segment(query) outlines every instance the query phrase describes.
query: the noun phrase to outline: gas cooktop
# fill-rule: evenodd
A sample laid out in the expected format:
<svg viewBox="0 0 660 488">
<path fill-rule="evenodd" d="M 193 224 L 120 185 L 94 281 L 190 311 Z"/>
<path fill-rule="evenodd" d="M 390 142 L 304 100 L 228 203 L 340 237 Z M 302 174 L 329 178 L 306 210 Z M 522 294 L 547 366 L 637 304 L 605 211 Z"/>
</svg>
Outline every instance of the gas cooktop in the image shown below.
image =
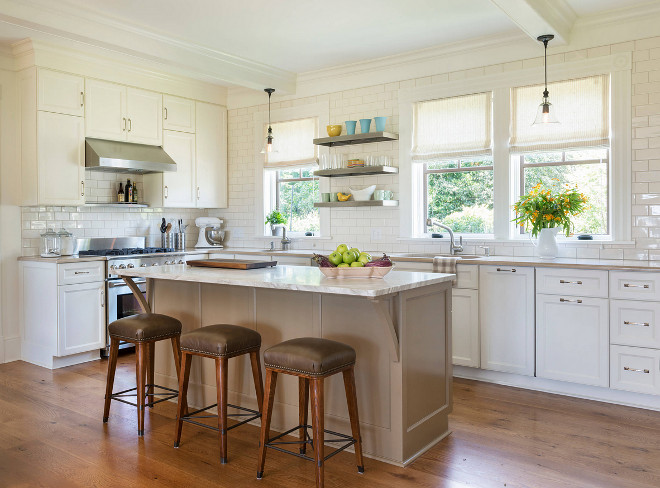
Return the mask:
<svg viewBox="0 0 660 488">
<path fill-rule="evenodd" d="M 150 247 L 144 248 L 133 248 L 111 249 L 87 250 L 79 250 L 79 256 L 123 256 L 147 254 L 166 253 L 174 252 L 174 248 Z"/>
</svg>

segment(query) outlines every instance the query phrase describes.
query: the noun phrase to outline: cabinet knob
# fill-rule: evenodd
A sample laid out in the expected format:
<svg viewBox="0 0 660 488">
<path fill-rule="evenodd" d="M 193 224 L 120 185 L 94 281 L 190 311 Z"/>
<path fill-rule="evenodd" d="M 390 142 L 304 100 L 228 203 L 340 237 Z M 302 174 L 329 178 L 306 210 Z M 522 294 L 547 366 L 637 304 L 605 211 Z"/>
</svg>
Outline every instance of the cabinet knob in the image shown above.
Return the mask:
<svg viewBox="0 0 660 488">
<path fill-rule="evenodd" d="M 623 369 L 626 371 L 635 372 L 640 372 L 645 374 L 649 374 L 650 372 L 650 370 L 646 369 L 638 369 L 625 366 Z"/>
<path fill-rule="evenodd" d="M 507 269 L 503 268 L 497 268 L 496 271 L 499 272 L 510 272 L 514 273 L 516 272 L 516 268 Z"/>
<path fill-rule="evenodd" d="M 81 98 L 80 102 L 80 106 L 83 107 L 84 105 L 84 92 L 81 91 L 80 94 Z"/>
<path fill-rule="evenodd" d="M 565 302 L 569 302 L 581 304 L 583 300 L 579 299 L 574 300 L 570 299 L 560 298 L 560 300 L 559 301 L 563 303 Z"/>
<path fill-rule="evenodd" d="M 81 196 L 83 197 L 85 196 L 84 185 L 84 180 L 81 180 Z"/>
<path fill-rule="evenodd" d="M 168 187 L 166 184 L 164 187 L 165 193 L 164 198 L 167 199 L 168 197 Z"/>
<path fill-rule="evenodd" d="M 130 118 L 128 118 L 128 132 L 131 132 L 132 128 L 132 122 Z"/>
<path fill-rule="evenodd" d="M 123 122 L 123 126 L 122 131 L 126 131 L 127 118 L 126 120 L 126 118 L 122 118 Z"/>
<path fill-rule="evenodd" d="M 167 120 L 168 116 L 168 114 L 167 107 L 164 107 L 164 119 Z"/>
</svg>

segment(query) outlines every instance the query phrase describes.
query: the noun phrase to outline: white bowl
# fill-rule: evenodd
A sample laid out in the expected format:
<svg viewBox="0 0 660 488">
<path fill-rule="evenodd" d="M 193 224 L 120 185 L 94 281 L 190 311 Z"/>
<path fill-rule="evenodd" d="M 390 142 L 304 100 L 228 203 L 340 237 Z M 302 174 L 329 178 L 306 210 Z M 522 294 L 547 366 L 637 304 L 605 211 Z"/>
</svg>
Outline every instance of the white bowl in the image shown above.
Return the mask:
<svg viewBox="0 0 660 488">
<path fill-rule="evenodd" d="M 374 192 L 376 188 L 376 185 L 372 185 L 367 187 L 360 190 L 357 190 L 350 188 L 349 189 L 355 201 L 367 201 L 371 199 Z"/>
</svg>

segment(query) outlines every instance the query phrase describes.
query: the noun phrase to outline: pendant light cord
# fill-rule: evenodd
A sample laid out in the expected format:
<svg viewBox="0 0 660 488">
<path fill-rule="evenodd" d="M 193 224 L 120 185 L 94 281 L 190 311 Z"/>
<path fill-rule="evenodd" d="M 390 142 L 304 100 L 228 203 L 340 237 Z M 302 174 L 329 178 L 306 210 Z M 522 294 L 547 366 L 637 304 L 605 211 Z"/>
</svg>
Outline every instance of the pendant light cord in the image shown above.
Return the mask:
<svg viewBox="0 0 660 488">
<path fill-rule="evenodd" d="M 547 87 L 547 50 L 548 40 L 543 40 L 544 46 L 544 76 L 545 84 L 544 97 L 548 98 L 549 94 Z"/>
</svg>

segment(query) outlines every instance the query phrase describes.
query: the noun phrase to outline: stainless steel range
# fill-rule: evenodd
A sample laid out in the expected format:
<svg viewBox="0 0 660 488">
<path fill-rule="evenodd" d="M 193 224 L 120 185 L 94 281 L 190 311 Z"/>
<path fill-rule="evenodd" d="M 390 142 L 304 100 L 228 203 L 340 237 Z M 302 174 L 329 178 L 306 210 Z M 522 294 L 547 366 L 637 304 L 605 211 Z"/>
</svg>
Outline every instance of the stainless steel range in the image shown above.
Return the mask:
<svg viewBox="0 0 660 488">
<path fill-rule="evenodd" d="M 94 238 L 77 240 L 77 253 L 79 257 L 92 256 L 102 256 L 107 259 L 106 272 L 106 294 L 107 298 L 106 329 L 108 324 L 116 320 L 143 312 L 139 303 L 129 288 L 121 278 L 117 276 L 114 270 L 141 267 L 178 265 L 186 263 L 185 253 L 166 248 L 145 247 L 145 237 L 126 237 L 124 238 Z M 134 281 L 142 292 L 146 295 L 146 280 L 142 278 L 134 278 Z M 106 331 L 106 349 L 101 351 L 102 355 L 107 356 L 109 349 L 109 338 Z M 120 343 L 120 348 L 134 347 L 129 343 Z"/>
</svg>

